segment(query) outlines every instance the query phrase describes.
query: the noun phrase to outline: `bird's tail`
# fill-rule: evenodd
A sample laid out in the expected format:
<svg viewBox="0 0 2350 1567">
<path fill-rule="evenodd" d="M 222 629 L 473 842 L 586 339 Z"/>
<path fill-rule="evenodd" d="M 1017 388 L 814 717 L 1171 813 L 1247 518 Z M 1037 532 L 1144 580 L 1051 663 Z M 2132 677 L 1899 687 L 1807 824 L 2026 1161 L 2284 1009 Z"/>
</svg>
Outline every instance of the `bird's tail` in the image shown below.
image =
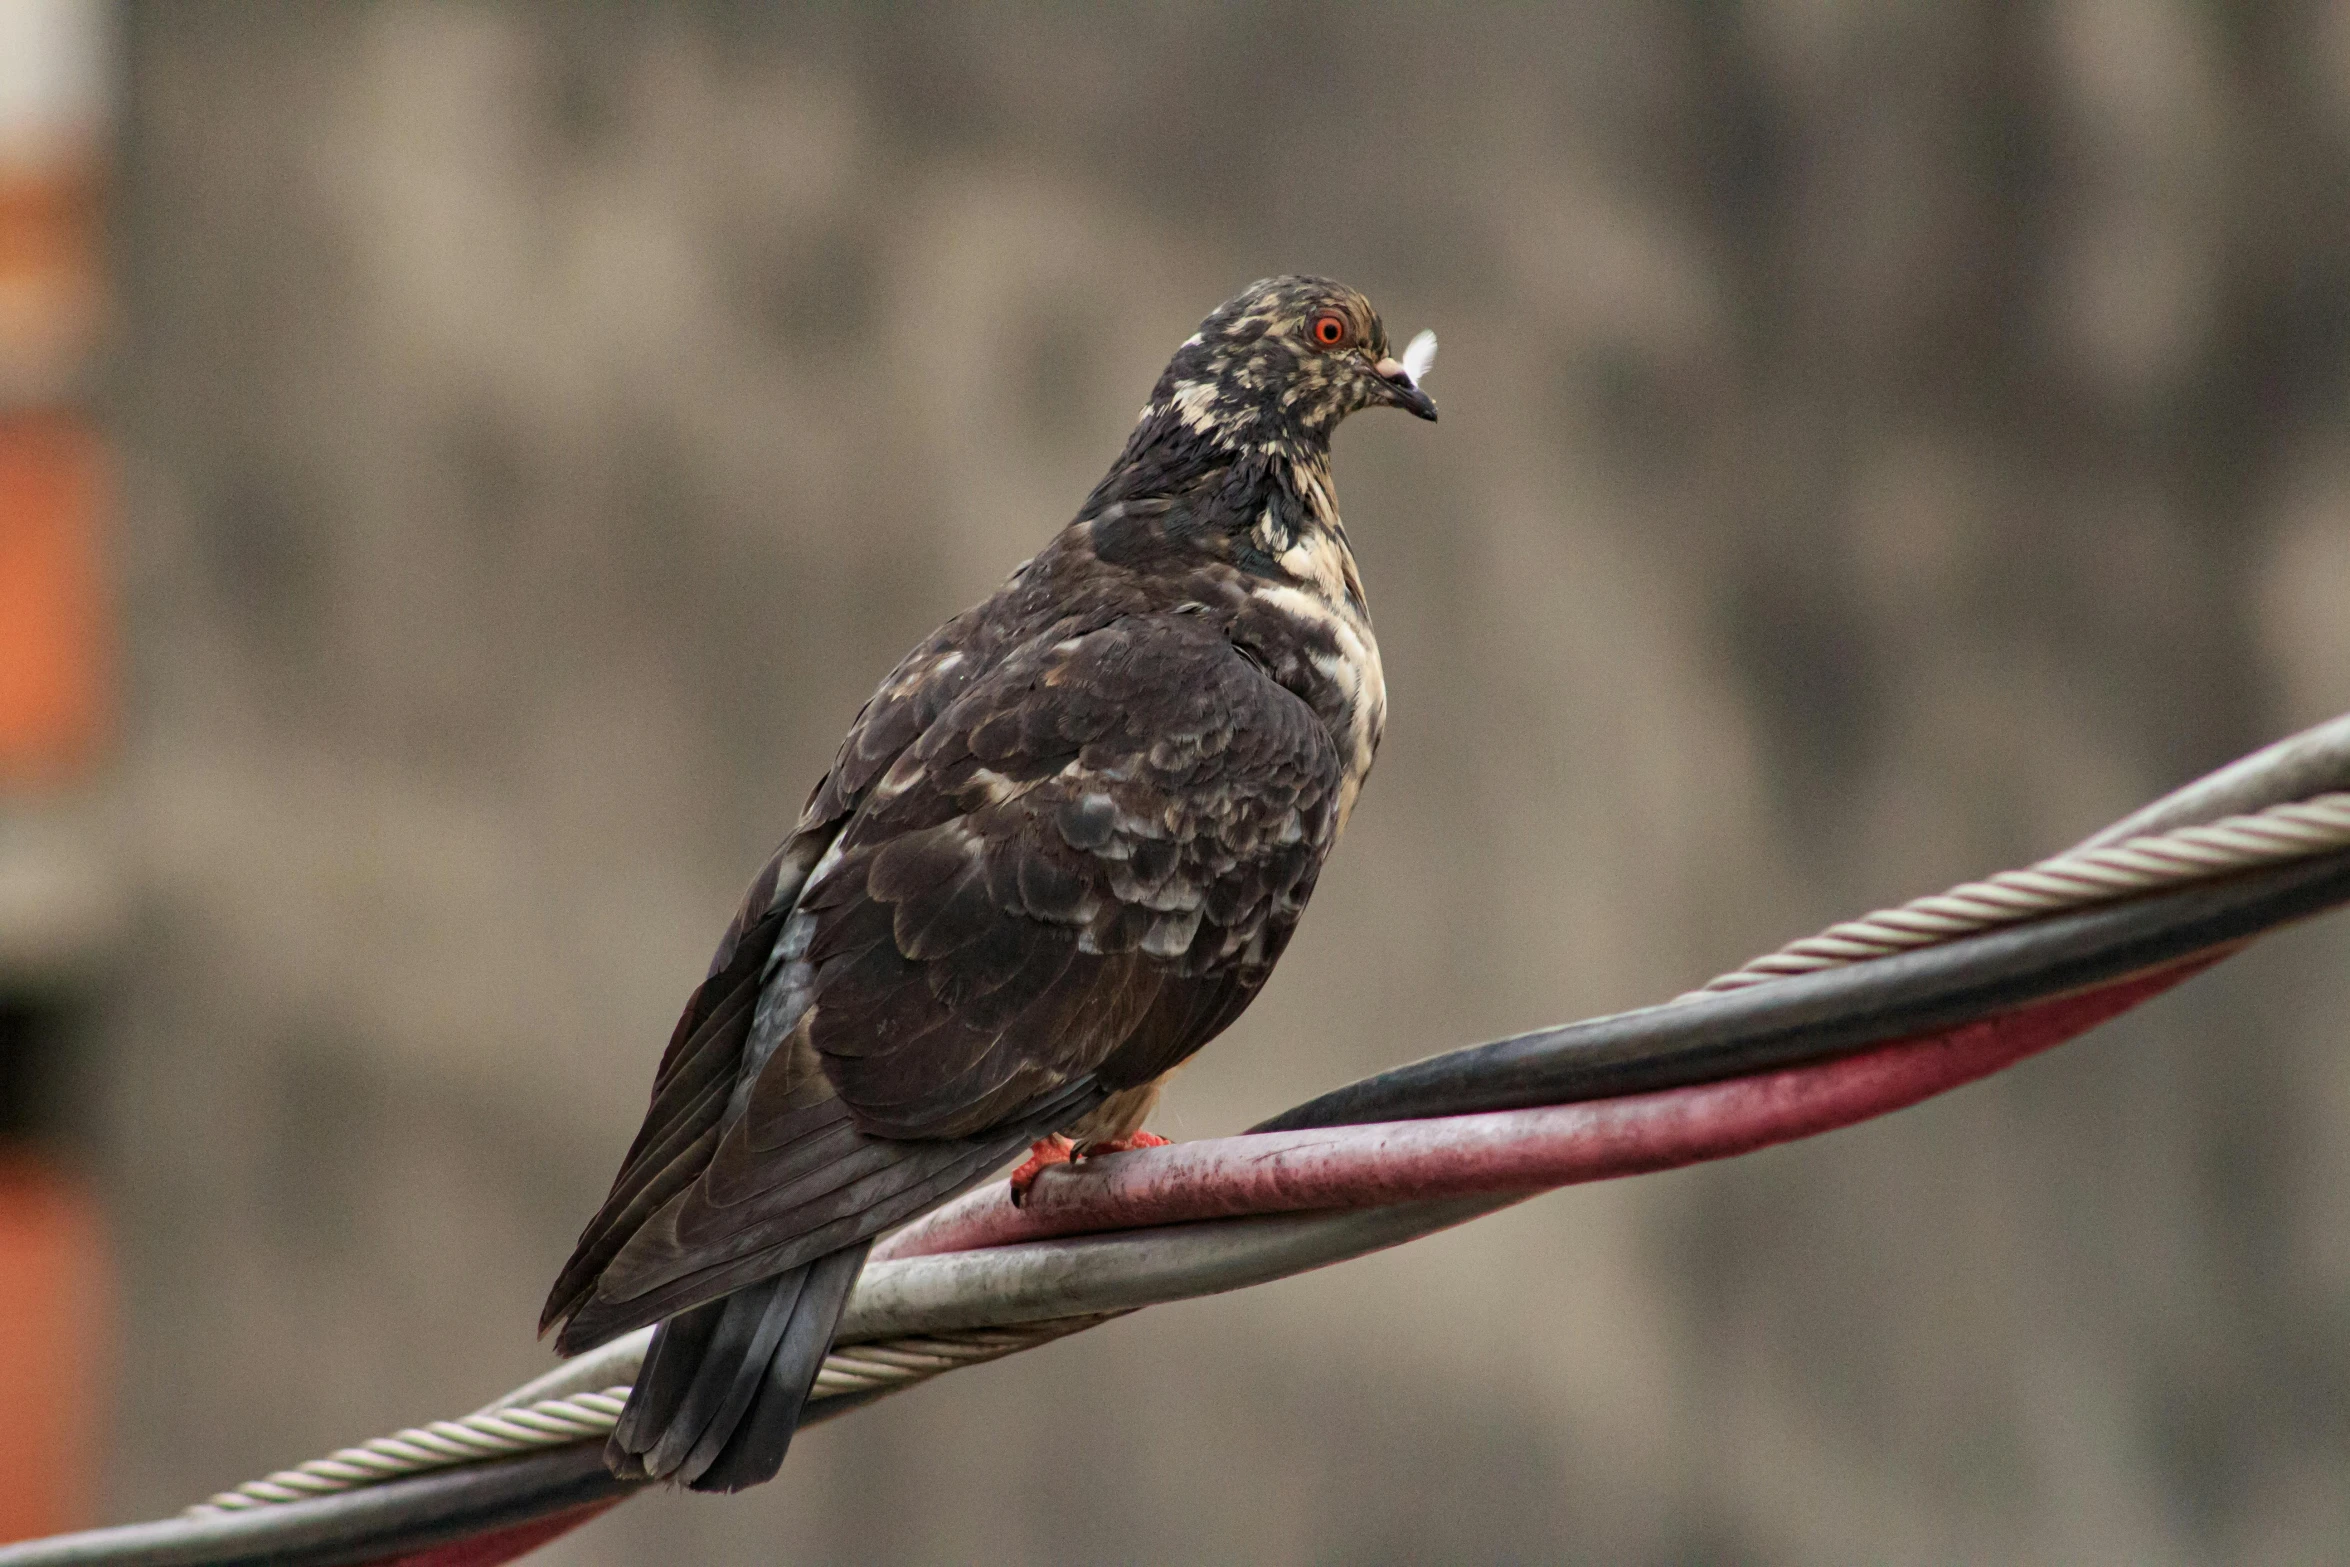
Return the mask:
<svg viewBox="0 0 2350 1567">
<path fill-rule="evenodd" d="M 665 1319 L 657 1329 L 628 1402 L 607 1444 L 607 1462 L 616 1475 L 676 1482 L 700 1491 L 733 1491 L 771 1479 L 779 1470 L 870 1244 L 864 1241 Z"/>
</svg>

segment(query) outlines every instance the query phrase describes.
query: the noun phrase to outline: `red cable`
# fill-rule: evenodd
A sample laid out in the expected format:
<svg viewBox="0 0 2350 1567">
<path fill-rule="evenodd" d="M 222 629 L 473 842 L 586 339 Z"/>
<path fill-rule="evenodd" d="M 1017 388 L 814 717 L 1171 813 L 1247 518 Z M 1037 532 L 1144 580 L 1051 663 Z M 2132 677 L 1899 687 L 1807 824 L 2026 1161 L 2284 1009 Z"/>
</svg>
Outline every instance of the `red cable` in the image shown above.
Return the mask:
<svg viewBox="0 0 2350 1567">
<path fill-rule="evenodd" d="M 358 1567 L 497 1567 L 518 1559 L 589 1522 L 628 1497 L 622 1496 L 394 1557 L 375 1559 Z"/>
<path fill-rule="evenodd" d="M 1140 1228 L 1251 1214 L 1365 1207 L 1432 1198 L 1531 1192 L 1725 1158 L 1874 1118 L 1980 1078 L 2084 1032 L 2220 960 L 2233 946 L 2088 990 L 2060 996 L 1948 1030 L 1794 1068 L 1668 1090 L 1534 1109 L 1210 1139 L 1112 1155 L 1041 1173 L 1021 1208 L 1011 1206 L 1006 1182 L 994 1182 L 909 1225 L 875 1247 L 874 1260 L 896 1259 L 1101 1231 Z"/>
</svg>

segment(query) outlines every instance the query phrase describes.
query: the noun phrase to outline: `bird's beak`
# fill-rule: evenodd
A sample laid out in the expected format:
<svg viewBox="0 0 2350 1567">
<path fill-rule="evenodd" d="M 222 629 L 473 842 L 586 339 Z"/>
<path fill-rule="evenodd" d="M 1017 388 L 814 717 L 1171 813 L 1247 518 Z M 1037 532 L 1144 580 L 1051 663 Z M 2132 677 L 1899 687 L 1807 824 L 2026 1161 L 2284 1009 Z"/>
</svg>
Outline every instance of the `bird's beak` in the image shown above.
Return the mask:
<svg viewBox="0 0 2350 1567">
<path fill-rule="evenodd" d="M 1393 357 L 1385 357 L 1374 363 L 1373 370 L 1388 387 L 1387 400 L 1423 419 L 1433 422 L 1438 419 L 1437 407 L 1425 392 L 1419 387 L 1402 362 Z"/>
</svg>

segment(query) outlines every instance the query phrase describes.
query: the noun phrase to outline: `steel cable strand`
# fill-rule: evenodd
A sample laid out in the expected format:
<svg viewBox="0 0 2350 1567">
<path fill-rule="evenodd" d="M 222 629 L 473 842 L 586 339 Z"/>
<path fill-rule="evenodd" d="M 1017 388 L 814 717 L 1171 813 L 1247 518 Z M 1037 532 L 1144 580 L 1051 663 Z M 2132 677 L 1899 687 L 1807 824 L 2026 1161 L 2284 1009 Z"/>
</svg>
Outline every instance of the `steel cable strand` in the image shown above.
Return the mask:
<svg viewBox="0 0 2350 1567">
<path fill-rule="evenodd" d="M 2350 792 L 2336 792 L 2110 845 L 2083 848 L 1837 925 L 1776 950 L 1675 999 L 1682 1002 L 1909 950 L 2015 922 L 2350 846 Z"/>
<path fill-rule="evenodd" d="M 433 1468 L 583 1440 L 608 1432 L 626 1401 L 628 1386 L 608 1389 L 407 1429 L 247 1483 L 186 1510 L 192 1514 L 240 1510 L 337 1492 Z"/>
<path fill-rule="evenodd" d="M 632 1389 L 624 1385 L 499 1407 L 381 1437 L 243 1484 L 186 1508 L 185 1516 L 210 1516 L 328 1495 L 449 1466 L 601 1438 L 614 1427 Z M 951 1370 L 995 1360 L 1089 1327 L 1120 1313 L 1096 1313 L 1068 1319 L 939 1335 L 922 1335 L 837 1347 L 827 1356 L 814 1385 L 813 1402 L 863 1397 L 904 1388 Z"/>
</svg>

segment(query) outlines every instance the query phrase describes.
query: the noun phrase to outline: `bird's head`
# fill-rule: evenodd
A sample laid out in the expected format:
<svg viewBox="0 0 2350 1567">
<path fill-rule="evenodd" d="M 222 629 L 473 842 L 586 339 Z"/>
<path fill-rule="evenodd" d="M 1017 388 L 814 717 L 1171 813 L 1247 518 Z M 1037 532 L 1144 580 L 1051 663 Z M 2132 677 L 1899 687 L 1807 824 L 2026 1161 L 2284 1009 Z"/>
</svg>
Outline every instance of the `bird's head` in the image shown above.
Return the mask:
<svg viewBox="0 0 2350 1567">
<path fill-rule="evenodd" d="M 1175 354 L 1153 393 L 1150 413 L 1170 413 L 1196 434 L 1233 448 L 1320 449 L 1344 417 L 1367 406 L 1394 405 L 1433 422 L 1438 410 L 1418 384 L 1418 375 L 1392 354 L 1381 318 L 1361 293 L 1338 282 L 1310 276 L 1284 276 L 1259 281 L 1213 312 Z M 1424 336 L 1413 350 L 1432 355 L 1433 338 Z"/>
</svg>

